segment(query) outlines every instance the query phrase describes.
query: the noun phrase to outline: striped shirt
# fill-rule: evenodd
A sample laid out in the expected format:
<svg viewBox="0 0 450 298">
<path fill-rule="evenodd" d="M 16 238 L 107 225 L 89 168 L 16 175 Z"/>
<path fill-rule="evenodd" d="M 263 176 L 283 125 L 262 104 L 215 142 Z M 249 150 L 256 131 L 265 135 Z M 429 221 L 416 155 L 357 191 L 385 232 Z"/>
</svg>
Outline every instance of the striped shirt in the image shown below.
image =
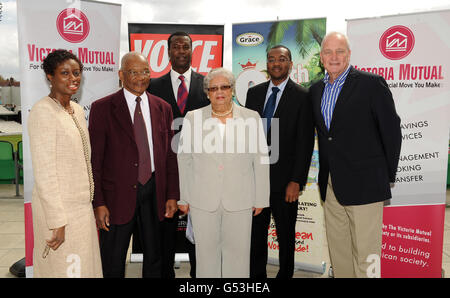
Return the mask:
<svg viewBox="0 0 450 298">
<path fill-rule="evenodd" d="M 324 92 L 323 93 L 321 103 L 321 110 L 326 126 L 329 131 L 333 113 L 337 99 L 348 74 L 350 69 L 350 66 L 332 83 L 329 82 L 329 75 L 327 72 L 323 80 L 325 84 Z"/>
</svg>

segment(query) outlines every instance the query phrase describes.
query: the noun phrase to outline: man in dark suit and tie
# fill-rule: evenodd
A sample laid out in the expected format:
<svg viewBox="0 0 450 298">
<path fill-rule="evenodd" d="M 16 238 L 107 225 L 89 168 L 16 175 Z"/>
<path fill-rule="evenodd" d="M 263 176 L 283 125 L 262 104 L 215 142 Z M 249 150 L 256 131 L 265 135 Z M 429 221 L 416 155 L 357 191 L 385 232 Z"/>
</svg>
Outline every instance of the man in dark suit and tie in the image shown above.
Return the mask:
<svg viewBox="0 0 450 298">
<path fill-rule="evenodd" d="M 181 129 L 182 119 L 188 111 L 194 110 L 210 104 L 203 90 L 203 80 L 204 76 L 191 69 L 192 49 L 192 41 L 188 33 L 182 32 L 175 32 L 168 37 L 168 52 L 171 65 L 171 70 L 166 74 L 158 78 L 152 79 L 148 91 L 150 93 L 160 97 L 170 104 L 172 108 L 173 117 L 175 120 L 175 133 L 176 143 L 180 137 L 178 133 Z M 178 212 L 173 218 L 167 219 L 163 222 L 165 233 L 164 248 L 165 252 L 164 263 L 167 263 L 162 269 L 168 269 L 168 272 L 163 272 L 163 277 L 174 278 L 175 273 L 173 268 L 176 248 L 176 232 L 178 224 Z M 189 254 L 191 269 L 191 277 L 195 277 L 195 256 L 194 247 L 190 242 L 186 240 L 186 244 Z"/>
<path fill-rule="evenodd" d="M 173 115 L 174 119 L 182 117 L 189 111 L 204 107 L 210 103 L 203 90 L 203 80 L 204 76 L 196 72 L 191 68 L 192 50 L 192 41 L 189 35 L 184 32 L 174 32 L 168 39 L 168 52 L 171 65 L 171 70 L 166 74 L 158 78 L 153 78 L 147 91 L 162 98 L 172 106 Z"/>
<path fill-rule="evenodd" d="M 267 121 L 266 133 L 271 152 L 270 179 L 270 208 L 265 208 L 262 213 L 253 218 L 252 230 L 250 276 L 254 278 L 267 278 L 266 270 L 268 251 L 267 239 L 271 212 L 274 217 L 279 245 L 279 258 L 280 268 L 276 278 L 292 278 L 294 269 L 295 237 L 295 229 L 298 205 L 298 198 L 301 194 L 306 184 L 312 153 L 314 141 L 314 135 L 311 104 L 307 97 L 307 92 L 299 85 L 293 82 L 289 77 L 292 66 L 291 52 L 287 47 L 279 45 L 270 49 L 267 54 L 267 69 L 271 80 L 253 87 L 248 90 L 246 101 L 246 107 L 256 111 Z"/>
<path fill-rule="evenodd" d="M 125 55 L 122 59 L 119 75 L 124 87 L 117 92 L 96 101 L 91 106 L 89 128 L 92 153 L 92 166 L 95 189 L 93 202 L 97 224 L 100 230 L 100 245 L 104 277 L 124 277 L 126 256 L 132 234 L 137 226 L 144 251 L 143 268 L 143 277 L 161 277 L 162 267 L 162 251 L 160 238 L 162 233 L 161 223 L 164 219 L 173 217 L 176 211 L 179 198 L 179 185 L 176 155 L 171 148 L 173 133 L 171 129 L 172 119 L 171 107 L 163 100 L 146 92 L 150 79 L 150 72 L 147 59 L 140 53 L 132 52 Z"/>
<path fill-rule="evenodd" d="M 396 112 L 392 95 L 385 80 L 380 76 L 356 70 L 350 64 L 351 50 L 346 36 L 336 32 L 331 32 L 323 40 L 320 55 L 323 64 L 327 72 L 324 79 L 314 84 L 310 89 L 310 95 L 312 100 L 314 119 L 319 141 L 319 185 L 321 197 L 324 202 L 325 224 L 332 268 L 335 277 L 367 277 L 367 270 L 372 261 L 381 256 L 383 201 L 391 198 L 390 183 L 394 183 L 401 147 L 401 139 L 400 119 Z"/>
</svg>

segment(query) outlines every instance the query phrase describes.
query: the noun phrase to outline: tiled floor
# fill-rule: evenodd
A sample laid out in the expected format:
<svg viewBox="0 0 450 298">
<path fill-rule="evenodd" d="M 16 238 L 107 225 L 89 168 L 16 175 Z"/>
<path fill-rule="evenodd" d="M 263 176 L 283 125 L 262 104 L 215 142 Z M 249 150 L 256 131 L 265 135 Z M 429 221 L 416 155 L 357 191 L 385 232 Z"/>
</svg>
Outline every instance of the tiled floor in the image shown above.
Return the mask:
<svg viewBox="0 0 450 298">
<path fill-rule="evenodd" d="M 25 256 L 25 249 L 23 197 L 15 197 L 15 185 L 0 185 L 0 278 L 14 277 L 9 271 L 10 266 Z M 450 207 L 446 207 L 443 255 L 443 262 L 442 267 L 446 277 L 450 277 Z M 126 277 L 141 277 L 142 263 L 130 263 L 128 258 L 126 270 Z M 296 271 L 293 277 L 328 277 L 329 260 L 326 259 L 327 267 L 324 274 L 320 274 L 301 271 Z M 189 278 L 189 262 L 180 262 L 180 268 L 176 269 L 176 276 L 179 278 Z M 268 277 L 275 277 L 277 270 L 277 266 L 268 265 Z M 447 205 L 449 205 L 450 191 L 447 189 Z M 23 194 L 23 188 L 21 188 L 19 193 Z M 323 247 L 326 249 L 326 242 Z"/>
</svg>

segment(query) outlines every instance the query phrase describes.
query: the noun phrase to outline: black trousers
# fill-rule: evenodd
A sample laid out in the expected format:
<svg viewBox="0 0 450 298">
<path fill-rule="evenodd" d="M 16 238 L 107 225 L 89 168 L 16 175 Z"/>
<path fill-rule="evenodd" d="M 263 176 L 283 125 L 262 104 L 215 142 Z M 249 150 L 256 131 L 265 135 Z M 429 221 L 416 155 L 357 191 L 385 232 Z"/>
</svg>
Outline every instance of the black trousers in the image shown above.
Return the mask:
<svg viewBox="0 0 450 298">
<path fill-rule="evenodd" d="M 279 245 L 279 260 L 280 268 L 276 278 L 292 278 L 294 270 L 295 242 L 295 229 L 298 206 L 298 201 L 291 203 L 285 202 L 285 193 L 270 193 L 270 207 L 265 209 L 257 216 L 253 216 L 252 227 L 251 245 L 250 268 L 250 277 L 258 279 L 267 278 L 267 274 L 266 270 L 268 253 L 268 227 L 270 223 L 270 214 L 272 213 L 276 226 L 277 238 Z"/>
<path fill-rule="evenodd" d="M 176 249 L 176 242 L 178 222 L 179 212 L 177 211 L 172 218 L 166 218 L 160 223 L 162 232 L 160 237 L 162 246 L 162 278 L 166 278 L 175 279 L 175 274 L 174 265 Z"/>
<path fill-rule="evenodd" d="M 161 253 L 161 243 L 160 239 L 161 227 L 158 217 L 157 211 L 156 192 L 154 174 L 151 179 L 144 185 L 138 184 L 136 207 L 134 216 L 130 222 L 122 225 L 110 225 L 109 232 L 104 230 L 100 230 L 100 247 L 102 262 L 103 274 L 105 278 L 123 278 L 125 275 L 125 269 L 126 257 L 130 242 L 131 236 L 136 227 L 140 235 L 141 246 L 143 250 L 143 265 L 142 276 L 146 278 L 157 278 L 161 277 L 162 260 Z"/>
<path fill-rule="evenodd" d="M 177 211 L 174 216 L 174 218 L 165 218 L 160 224 L 161 235 L 162 267 L 162 271 L 161 278 L 174 279 L 176 276 L 174 266 L 175 255 L 178 250 L 179 244 L 187 250 L 191 267 L 190 272 L 190 277 L 195 278 L 196 267 L 195 252 L 195 245 L 190 242 L 186 237 L 177 231 L 179 220 L 179 212 Z M 140 234 L 133 234 L 133 252 L 142 253 Z M 183 249 L 181 252 L 185 252 Z"/>
<path fill-rule="evenodd" d="M 185 240 L 185 246 L 188 252 L 190 265 L 190 274 L 191 278 L 196 278 L 196 262 L 195 245 L 190 242 L 186 237 Z"/>
</svg>

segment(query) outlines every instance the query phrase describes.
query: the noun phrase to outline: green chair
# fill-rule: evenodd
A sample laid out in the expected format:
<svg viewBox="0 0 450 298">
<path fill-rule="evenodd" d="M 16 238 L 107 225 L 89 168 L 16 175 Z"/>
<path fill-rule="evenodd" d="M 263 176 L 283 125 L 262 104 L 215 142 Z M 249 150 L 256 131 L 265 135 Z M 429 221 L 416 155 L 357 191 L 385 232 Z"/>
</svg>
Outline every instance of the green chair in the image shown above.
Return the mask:
<svg viewBox="0 0 450 298">
<path fill-rule="evenodd" d="M 0 141 L 0 183 L 12 183 L 15 179 L 15 168 L 14 153 L 13 146 L 10 142 L 6 141 Z"/>
<path fill-rule="evenodd" d="M 17 148 L 18 160 L 18 164 L 19 172 L 20 184 L 23 184 L 23 150 L 22 141 L 19 141 L 17 145 L 18 149 Z"/>
</svg>

